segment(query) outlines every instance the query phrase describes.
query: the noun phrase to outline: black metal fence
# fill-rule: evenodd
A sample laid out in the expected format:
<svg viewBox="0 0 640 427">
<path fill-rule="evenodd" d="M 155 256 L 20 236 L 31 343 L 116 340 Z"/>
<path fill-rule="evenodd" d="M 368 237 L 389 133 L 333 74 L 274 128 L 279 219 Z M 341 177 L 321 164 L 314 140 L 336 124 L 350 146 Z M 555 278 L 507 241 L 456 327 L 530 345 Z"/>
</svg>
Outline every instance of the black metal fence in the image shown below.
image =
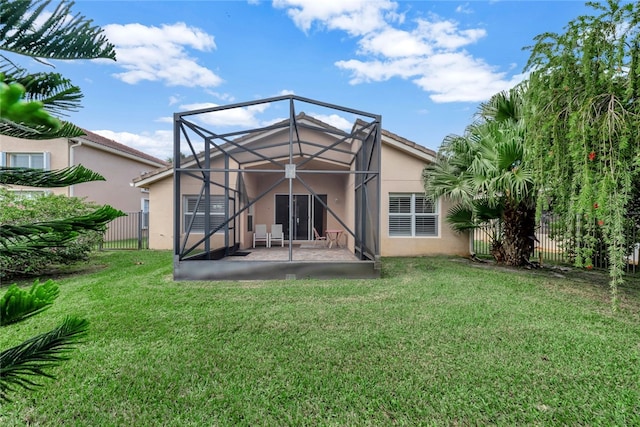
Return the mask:
<svg viewBox="0 0 640 427">
<path fill-rule="evenodd" d="M 148 235 L 148 212 L 129 212 L 123 217 L 118 218 L 110 223 L 106 232 L 105 231 L 103 242 L 99 245 L 99 250 L 140 250 L 149 248 Z"/>
<path fill-rule="evenodd" d="M 547 217 L 543 217 L 537 228 L 534 251 L 530 259 L 543 265 L 548 264 L 572 264 L 574 260 L 575 248 L 575 242 L 561 239 L 553 233 L 553 222 Z M 626 272 L 631 273 L 640 273 L 640 226 L 640 213 L 634 213 L 629 215 L 631 225 L 626 233 L 629 244 L 626 256 Z M 501 223 L 497 221 L 484 227 L 473 230 L 473 250 L 476 256 L 482 257 L 491 256 L 491 248 L 492 236 L 500 235 Z M 608 260 L 606 247 L 603 242 L 596 249 L 592 258 L 594 268 L 608 268 Z"/>
</svg>

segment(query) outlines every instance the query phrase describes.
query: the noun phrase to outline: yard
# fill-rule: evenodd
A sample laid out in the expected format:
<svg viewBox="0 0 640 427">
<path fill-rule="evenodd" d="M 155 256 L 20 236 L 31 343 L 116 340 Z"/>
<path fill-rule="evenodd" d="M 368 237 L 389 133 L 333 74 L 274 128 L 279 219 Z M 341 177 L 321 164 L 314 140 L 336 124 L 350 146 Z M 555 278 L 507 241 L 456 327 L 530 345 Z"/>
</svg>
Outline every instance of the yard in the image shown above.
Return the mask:
<svg viewBox="0 0 640 427">
<path fill-rule="evenodd" d="M 55 372 L 57 378 L 36 391 L 12 395 L 15 401 L 0 408 L 0 425 L 92 426 L 363 425 L 640 425 L 640 284 L 636 276 L 622 290 L 620 311 L 612 313 L 609 305 L 606 273 L 589 272 L 505 270 L 454 258 L 384 258 L 382 280 L 203 282 L 172 282 L 172 256 L 168 251 L 101 252 L 82 272 L 60 277 L 61 295 L 52 308 L 43 314 L 2 330 L 0 348 L 4 349 L 58 324 L 67 312 L 90 319 L 90 335 Z"/>
</svg>

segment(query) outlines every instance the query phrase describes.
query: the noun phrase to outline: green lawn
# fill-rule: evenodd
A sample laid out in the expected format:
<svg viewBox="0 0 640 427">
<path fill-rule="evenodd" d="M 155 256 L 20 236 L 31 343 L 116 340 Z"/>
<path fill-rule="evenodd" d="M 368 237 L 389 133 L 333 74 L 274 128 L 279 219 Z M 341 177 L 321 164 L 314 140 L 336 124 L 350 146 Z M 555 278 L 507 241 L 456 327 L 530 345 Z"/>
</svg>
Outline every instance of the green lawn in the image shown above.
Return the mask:
<svg viewBox="0 0 640 427">
<path fill-rule="evenodd" d="M 458 259 L 436 258 L 384 259 L 381 280 L 213 282 L 172 282 L 172 255 L 167 252 L 101 252 L 85 274 L 61 278 L 61 296 L 50 310 L 27 321 L 1 330 L 0 348 L 6 348 L 58 324 L 66 312 L 86 317 L 92 322 L 87 339 L 56 372 L 57 378 L 35 392 L 18 394 L 0 409 L 0 425 L 93 426 L 239 426 L 483 425 L 640 425 L 640 299 L 637 281 L 624 287 L 621 310 L 611 313 L 606 286 L 607 278 L 596 271 L 567 280 L 550 271 L 519 271 L 496 269 Z"/>
</svg>

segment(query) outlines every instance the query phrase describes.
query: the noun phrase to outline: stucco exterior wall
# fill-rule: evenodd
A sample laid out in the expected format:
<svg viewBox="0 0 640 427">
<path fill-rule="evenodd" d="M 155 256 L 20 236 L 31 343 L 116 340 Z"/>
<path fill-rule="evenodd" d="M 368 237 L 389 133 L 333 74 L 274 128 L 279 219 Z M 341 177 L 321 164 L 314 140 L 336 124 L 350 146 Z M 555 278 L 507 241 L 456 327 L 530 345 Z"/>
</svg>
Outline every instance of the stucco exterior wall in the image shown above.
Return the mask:
<svg viewBox="0 0 640 427">
<path fill-rule="evenodd" d="M 450 229 L 443 217 L 449 207 L 439 200 L 438 237 L 390 237 L 389 232 L 389 193 L 424 193 L 421 176 L 425 161 L 387 144 L 383 143 L 381 164 L 380 237 L 381 256 L 413 256 L 443 254 L 469 255 L 469 241 L 467 235 L 456 233 Z M 171 175 L 150 184 L 150 248 L 155 249 L 171 249 L 173 245 L 173 187 L 173 179 Z M 329 207 L 352 229 L 354 222 L 354 176 L 350 174 L 301 174 L 302 179 L 318 194 L 326 194 Z M 289 194 L 289 182 L 285 180 L 255 204 L 253 224 L 266 224 L 268 228 L 275 222 L 275 194 Z M 243 174 L 248 197 L 252 200 L 265 191 L 278 179 L 282 177 L 282 172 L 271 173 L 261 172 Z M 249 248 L 252 243 L 252 232 L 247 229 L 246 211 L 238 223 L 240 230 L 240 248 Z M 198 194 L 202 182 L 183 178 L 182 194 Z M 299 182 L 293 181 L 293 194 L 309 194 L 308 190 Z M 329 214 L 327 220 L 327 228 L 345 228 Z M 347 240 L 349 248 L 353 251 L 353 239 L 349 236 Z M 265 169 L 265 165 L 255 166 L 260 169 Z M 235 177 L 229 181 L 235 186 Z M 314 169 L 321 169 L 320 165 L 315 165 Z M 212 188 L 212 195 L 217 191 Z"/>
<path fill-rule="evenodd" d="M 153 183 L 150 187 L 149 197 L 150 203 L 150 213 L 149 217 L 150 225 L 149 244 L 151 249 L 171 249 L 173 245 L 173 179 L 171 175 Z M 326 194 L 328 207 L 339 217 L 349 225 L 353 215 L 346 215 L 347 199 L 346 185 L 347 175 L 302 174 L 305 182 L 318 194 Z M 253 209 L 254 215 L 253 224 L 266 224 L 268 229 L 275 223 L 275 199 L 277 194 L 288 194 L 289 190 L 288 179 L 277 186 L 268 194 L 256 202 Z M 244 173 L 244 181 L 248 196 L 252 200 L 265 191 L 283 176 L 280 172 L 274 173 Z M 240 228 L 240 248 L 251 248 L 253 232 L 248 230 L 247 223 L 247 211 L 244 211 L 236 225 Z M 181 195 L 195 195 L 199 193 L 202 181 L 183 177 Z M 309 195 L 309 191 L 298 181 L 294 181 L 293 193 Z M 341 224 L 329 213 L 327 219 L 327 228 L 343 228 Z M 222 194 L 222 188 L 212 187 L 211 194 Z M 229 180 L 234 186 L 237 179 L 233 176 Z M 223 235 L 213 237 L 221 239 L 218 243 L 222 246 Z M 216 161 L 211 167 L 219 167 Z M 215 178 L 220 182 L 223 178 L 219 176 Z"/>
<path fill-rule="evenodd" d="M 173 248 L 173 181 L 172 176 L 155 182 L 149 193 L 149 245 L 150 249 L 166 249 L 168 250 Z"/>
<path fill-rule="evenodd" d="M 62 169 L 71 166 L 80 164 L 104 176 L 107 181 L 99 181 L 83 183 L 67 187 L 45 189 L 53 193 L 83 198 L 101 205 L 107 204 L 126 212 L 136 212 L 141 210 L 142 204 L 141 199 L 147 198 L 147 194 L 140 189 L 130 186 L 132 179 L 146 172 L 153 171 L 155 167 L 128 157 L 95 148 L 85 144 L 79 145 L 71 142 L 66 138 L 60 138 L 49 140 L 27 140 L 0 135 L 0 151 L 4 156 L 6 161 L 10 153 L 48 153 L 49 167 L 52 170 Z M 15 189 L 42 191 L 44 188 L 14 186 Z"/>
<path fill-rule="evenodd" d="M 300 173 L 301 177 L 307 185 L 311 187 L 316 194 L 327 194 L 327 206 L 344 222 L 346 222 L 345 214 L 346 200 L 346 175 L 316 174 L 308 174 Z M 275 223 L 275 201 L 276 195 L 287 195 L 289 191 L 289 183 L 286 179 L 267 195 L 255 203 L 254 214 L 254 224 L 265 224 L 269 227 Z M 265 191 L 283 175 L 279 174 L 247 174 L 246 183 L 248 194 L 252 199 Z M 293 180 L 293 195 L 307 195 L 312 196 L 307 189 L 299 181 Z M 342 229 L 343 227 L 333 215 L 327 213 L 326 229 Z M 252 244 L 252 233 L 245 229 L 245 248 Z"/>
<path fill-rule="evenodd" d="M 154 182 L 149 191 L 149 248 L 154 249 L 173 249 L 173 229 L 174 225 L 173 212 L 174 195 L 173 188 L 173 176 L 169 175 L 164 178 Z M 183 175 L 181 179 L 181 196 L 197 196 L 200 192 L 203 181 Z M 211 240 L 211 248 L 224 247 L 224 233 L 216 233 Z M 203 236 L 203 234 L 192 232 L 187 244 L 194 244 Z M 217 186 L 210 186 L 210 195 L 219 195 L 224 194 L 224 190 Z M 224 182 L 224 173 L 212 173 L 211 178 L 217 182 Z M 223 168 L 223 159 L 216 159 L 211 164 L 211 168 Z M 229 180 L 231 188 L 235 186 L 237 178 L 235 173 L 230 173 Z M 181 239 L 184 235 L 184 225 L 181 221 Z M 236 226 L 243 227 L 244 222 L 238 221 Z M 237 164 L 230 164 L 230 168 L 236 168 Z M 181 219 L 184 213 L 181 211 Z"/>
<path fill-rule="evenodd" d="M 438 200 L 438 225 L 439 235 L 435 237 L 391 237 L 389 231 L 389 193 L 425 193 L 421 177 L 425 163 L 421 160 L 405 154 L 391 146 L 383 144 L 382 149 L 382 177 L 380 210 L 381 208 L 381 256 L 412 256 L 444 254 L 469 255 L 469 244 L 468 235 L 455 233 L 447 224 L 443 216 L 449 209 L 449 205 Z"/>
<path fill-rule="evenodd" d="M 141 199 L 148 198 L 147 193 L 142 192 L 140 188 L 136 188 L 130 185 L 132 179 L 154 169 L 154 167 L 126 157 L 121 156 L 85 145 L 72 147 L 70 155 L 75 164 L 80 164 L 102 175 L 107 180 L 79 184 L 72 186 L 70 194 L 77 197 L 83 197 L 101 204 L 107 204 L 126 212 L 136 212 L 141 210 Z"/>
</svg>

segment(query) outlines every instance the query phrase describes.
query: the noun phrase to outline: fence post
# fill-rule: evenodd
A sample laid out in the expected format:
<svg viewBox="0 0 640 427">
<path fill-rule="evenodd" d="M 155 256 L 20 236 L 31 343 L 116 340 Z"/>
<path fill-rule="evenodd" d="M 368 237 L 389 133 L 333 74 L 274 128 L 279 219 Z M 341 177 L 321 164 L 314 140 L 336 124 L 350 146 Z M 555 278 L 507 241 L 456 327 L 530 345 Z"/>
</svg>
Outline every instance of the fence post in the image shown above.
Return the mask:
<svg viewBox="0 0 640 427">
<path fill-rule="evenodd" d="M 138 230 L 137 234 L 138 238 L 138 250 L 142 250 L 142 244 L 143 224 L 143 211 L 138 212 Z"/>
</svg>

